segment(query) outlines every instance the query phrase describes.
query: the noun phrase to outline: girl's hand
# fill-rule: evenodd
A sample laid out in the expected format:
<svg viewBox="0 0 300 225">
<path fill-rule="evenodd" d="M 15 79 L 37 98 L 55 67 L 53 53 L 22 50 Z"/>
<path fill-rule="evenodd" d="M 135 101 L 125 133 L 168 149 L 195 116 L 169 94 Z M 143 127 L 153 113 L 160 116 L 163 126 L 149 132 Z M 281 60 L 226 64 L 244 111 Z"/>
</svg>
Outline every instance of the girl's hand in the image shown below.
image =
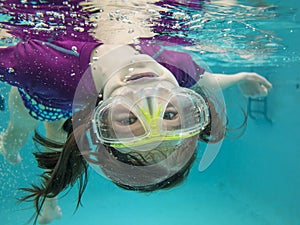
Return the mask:
<svg viewBox="0 0 300 225">
<path fill-rule="evenodd" d="M 236 74 L 236 75 L 240 77 L 239 79 L 238 86 L 244 96 L 249 97 L 256 98 L 263 97 L 267 96 L 269 92 L 272 88 L 272 84 L 265 78 L 261 76 L 256 73 L 246 72 L 241 72 Z"/>
</svg>

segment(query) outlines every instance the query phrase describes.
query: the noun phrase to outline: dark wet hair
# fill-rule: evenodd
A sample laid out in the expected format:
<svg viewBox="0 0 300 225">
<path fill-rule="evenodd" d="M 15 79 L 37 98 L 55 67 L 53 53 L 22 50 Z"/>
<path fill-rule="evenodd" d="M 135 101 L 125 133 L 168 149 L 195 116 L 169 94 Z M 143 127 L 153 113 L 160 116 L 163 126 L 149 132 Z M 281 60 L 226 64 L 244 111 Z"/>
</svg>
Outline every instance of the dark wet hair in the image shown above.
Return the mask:
<svg viewBox="0 0 300 225">
<path fill-rule="evenodd" d="M 36 130 L 33 137 L 34 142 L 42 146 L 54 149 L 58 149 L 51 152 L 37 152 L 33 153 L 38 163 L 38 167 L 46 170 L 42 175 L 41 173 L 42 183 L 39 185 L 32 184 L 30 188 L 20 188 L 21 191 L 29 192 L 29 194 L 19 199 L 21 201 L 33 201 L 35 205 L 36 213 L 34 220 L 34 224 L 36 224 L 38 215 L 40 215 L 42 208 L 46 198 L 54 198 L 60 193 L 68 187 L 73 187 L 75 183 L 79 183 L 78 198 L 76 209 L 81 205 L 81 198 L 86 187 L 88 179 L 87 168 L 88 168 L 87 164 L 76 145 L 76 143 L 72 135 L 73 130 L 71 120 L 69 118 L 64 124 L 62 128 L 64 131 L 68 133 L 68 139 L 64 144 L 53 141 L 41 136 Z"/>
<path fill-rule="evenodd" d="M 39 167 L 46 170 L 41 176 L 43 181 L 39 186 L 32 184 L 30 188 L 24 188 L 20 189 L 30 193 L 19 200 L 24 201 L 32 201 L 35 203 L 36 215 L 34 223 L 37 221 L 37 217 L 40 213 L 46 198 L 53 198 L 66 189 L 72 187 L 78 182 L 79 186 L 76 210 L 81 203 L 81 199 L 86 187 L 88 180 L 88 165 L 77 144 L 75 136 L 86 139 L 86 128 L 90 121 L 89 114 L 84 110 L 76 113 L 76 118 L 82 118 L 81 121 L 82 126 L 78 126 L 74 131 L 72 124 L 72 118 L 68 119 L 63 126 L 62 129 L 68 133 L 68 137 L 66 143 L 62 144 L 49 140 L 35 132 L 33 139 L 36 143 L 46 147 L 52 148 L 62 149 L 62 151 L 46 152 L 39 152 L 33 153 L 36 159 Z M 196 157 L 196 150 L 194 149 L 191 157 L 185 165 L 178 171 L 170 177 L 155 184 L 143 186 L 131 186 L 111 179 L 116 185 L 124 189 L 142 192 L 151 192 L 162 189 L 169 189 L 180 184 L 185 180 Z M 210 115 L 210 122 L 204 130 L 199 136 L 199 140 L 206 142 L 217 142 L 224 137 L 226 129 L 224 123 L 215 108 L 214 104 L 204 93 L 200 93 L 209 105 Z M 128 164 L 137 165 L 145 165 L 144 157 L 135 157 L 131 155 L 122 153 L 109 146 L 105 146 L 106 151 L 110 154 L 112 154 L 121 159 Z M 213 130 L 218 130 L 218 132 L 213 132 Z"/>
<path fill-rule="evenodd" d="M 158 190 L 166 189 L 170 189 L 177 186 L 183 182 L 188 175 L 191 168 L 196 158 L 196 152 L 195 150 L 188 162 L 177 172 L 163 181 L 149 185 L 141 186 L 133 186 L 129 185 L 119 182 L 114 182 L 116 185 L 126 190 L 136 191 L 141 192 L 152 192 Z M 125 154 L 115 150 L 114 148 L 109 147 L 108 151 L 116 157 L 120 158 L 124 158 L 121 160 L 126 163 L 135 165 L 138 164 L 142 164 L 142 161 L 138 159 L 127 154 Z M 141 158 L 143 158 L 142 155 Z M 134 161 L 135 163 L 132 162 Z"/>
</svg>

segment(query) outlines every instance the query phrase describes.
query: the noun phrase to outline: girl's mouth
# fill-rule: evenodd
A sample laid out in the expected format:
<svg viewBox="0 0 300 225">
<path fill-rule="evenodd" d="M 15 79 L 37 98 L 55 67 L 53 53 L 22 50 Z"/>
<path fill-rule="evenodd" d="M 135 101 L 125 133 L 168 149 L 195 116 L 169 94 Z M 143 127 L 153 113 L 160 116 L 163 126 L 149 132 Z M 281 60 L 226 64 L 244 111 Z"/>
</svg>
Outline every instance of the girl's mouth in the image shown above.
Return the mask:
<svg viewBox="0 0 300 225">
<path fill-rule="evenodd" d="M 129 75 L 125 76 L 125 77 L 124 81 L 127 82 L 133 82 L 140 79 L 145 78 L 152 78 L 157 77 L 159 76 L 153 73 L 140 73 L 138 74 Z"/>
</svg>

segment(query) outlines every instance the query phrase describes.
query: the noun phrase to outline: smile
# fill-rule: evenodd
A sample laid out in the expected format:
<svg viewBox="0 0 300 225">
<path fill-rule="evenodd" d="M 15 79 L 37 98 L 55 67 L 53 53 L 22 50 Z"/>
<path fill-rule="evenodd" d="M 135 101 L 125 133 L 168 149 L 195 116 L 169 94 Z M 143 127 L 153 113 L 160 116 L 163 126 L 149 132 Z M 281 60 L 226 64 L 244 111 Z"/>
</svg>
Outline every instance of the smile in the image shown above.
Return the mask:
<svg viewBox="0 0 300 225">
<path fill-rule="evenodd" d="M 157 77 L 159 76 L 153 73 L 139 73 L 141 74 L 136 74 L 125 76 L 124 82 L 134 82 L 138 80 L 146 78 L 146 79 L 148 78 L 152 78 Z"/>
</svg>

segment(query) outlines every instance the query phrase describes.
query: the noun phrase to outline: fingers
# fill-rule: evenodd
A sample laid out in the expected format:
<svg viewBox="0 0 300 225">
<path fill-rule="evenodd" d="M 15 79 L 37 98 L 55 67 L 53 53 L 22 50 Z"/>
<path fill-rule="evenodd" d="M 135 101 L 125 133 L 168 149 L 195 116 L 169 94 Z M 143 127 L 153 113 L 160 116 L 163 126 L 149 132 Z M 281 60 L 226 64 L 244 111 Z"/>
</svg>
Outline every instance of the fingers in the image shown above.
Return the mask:
<svg viewBox="0 0 300 225">
<path fill-rule="evenodd" d="M 260 96 L 258 97 L 263 97 L 267 96 L 269 91 L 268 92 L 268 88 L 263 85 L 261 85 L 260 88 Z"/>
<path fill-rule="evenodd" d="M 261 76 L 257 74 L 255 74 L 258 82 L 260 82 L 263 86 L 264 84 L 265 88 L 272 89 L 272 85 L 266 78 Z"/>
<path fill-rule="evenodd" d="M 242 74 L 243 80 L 244 81 L 239 84 L 239 87 L 242 92 L 244 96 L 249 97 L 256 98 L 263 97 L 267 96 L 269 92 L 272 88 L 272 84 L 265 78 L 256 73 L 243 72 Z"/>
<path fill-rule="evenodd" d="M 253 83 L 254 81 L 252 88 L 252 94 L 249 96 L 257 98 L 258 97 L 263 97 L 267 96 L 269 92 L 272 88 L 272 84 L 264 77 L 256 73 L 250 73 L 250 81 L 251 79 Z M 249 80 L 249 77 L 248 78 Z"/>
<path fill-rule="evenodd" d="M 254 87 L 251 91 L 250 89 L 249 92 L 248 97 L 256 98 L 265 97 L 269 94 L 269 90 L 265 85 L 261 84 L 262 85 L 257 85 L 255 89 Z"/>
</svg>

